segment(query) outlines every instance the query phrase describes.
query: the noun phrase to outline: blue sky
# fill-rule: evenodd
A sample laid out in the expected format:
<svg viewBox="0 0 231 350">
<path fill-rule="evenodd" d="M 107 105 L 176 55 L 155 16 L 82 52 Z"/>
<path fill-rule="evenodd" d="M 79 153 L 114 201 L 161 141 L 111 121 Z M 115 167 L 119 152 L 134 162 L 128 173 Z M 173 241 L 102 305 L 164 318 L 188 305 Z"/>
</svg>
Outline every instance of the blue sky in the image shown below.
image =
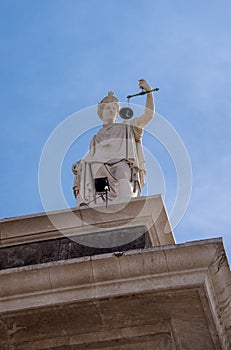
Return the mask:
<svg viewBox="0 0 231 350">
<path fill-rule="evenodd" d="M 174 231 L 177 243 L 214 237 L 223 237 L 227 253 L 231 259 L 230 220 L 231 192 L 230 182 L 231 162 L 230 146 L 231 112 L 231 48 L 230 44 L 231 30 L 231 2 L 227 0 L 217 1 L 210 0 L 198 1 L 172 0 L 122 1 L 32 0 L 0 0 L 0 64 L 1 168 L 1 191 L 0 214 L 1 218 L 30 214 L 44 211 L 40 199 L 38 187 L 38 165 L 43 147 L 50 134 L 63 120 L 74 113 L 97 103 L 112 89 L 122 102 L 127 95 L 138 91 L 137 79 L 145 78 L 155 87 L 160 87 L 160 91 L 155 96 L 157 112 L 171 123 L 185 144 L 192 164 L 193 184 L 190 204 L 183 219 Z M 166 189 L 165 200 L 169 213 L 176 194 L 176 176 L 172 162 L 158 142 L 149 146 L 147 136 L 145 142 L 159 162 L 165 177 Z M 83 138 L 72 147 L 66 157 L 62 167 L 62 185 L 70 206 L 76 205 L 71 193 L 72 181 L 71 164 L 78 159 L 77 151 L 85 151 L 83 145 L 87 148 L 91 133 L 86 133 Z M 134 103 L 144 104 L 144 97 L 135 98 Z M 98 122 L 95 114 L 92 118 L 93 126 Z"/>
</svg>

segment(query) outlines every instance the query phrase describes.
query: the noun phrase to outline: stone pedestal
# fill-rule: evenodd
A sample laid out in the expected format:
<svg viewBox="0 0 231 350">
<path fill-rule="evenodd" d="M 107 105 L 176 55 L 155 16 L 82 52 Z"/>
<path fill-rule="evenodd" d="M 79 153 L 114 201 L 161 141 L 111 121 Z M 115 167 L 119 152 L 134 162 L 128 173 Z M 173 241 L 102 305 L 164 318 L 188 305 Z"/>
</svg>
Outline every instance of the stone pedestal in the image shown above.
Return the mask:
<svg viewBox="0 0 231 350">
<path fill-rule="evenodd" d="M 49 215 L 52 221 L 44 214 L 11 219 L 0 222 L 1 234 L 1 253 L 2 269 L 0 273 L 0 349 L 28 350 L 51 349 L 55 350 L 110 349 L 132 350 L 165 349 L 198 349 L 230 349 L 231 323 L 231 275 L 221 238 L 179 244 L 175 244 L 166 213 L 160 195 L 135 199 L 121 210 L 110 208 L 113 213 L 109 215 L 90 209 L 56 212 Z M 86 236 L 93 246 L 83 248 Z M 56 227 L 51 216 L 55 216 L 60 228 Z M 100 247 L 99 242 L 103 242 L 107 246 Z M 74 220 L 73 214 L 82 220 Z M 94 230 L 97 240 L 92 237 Z M 126 243 L 125 235 L 130 237 Z M 63 236 L 64 230 L 69 235 Z"/>
<path fill-rule="evenodd" d="M 3 269 L 48 262 L 75 258 L 79 257 L 119 251 L 126 251 L 132 249 L 138 249 L 175 243 L 173 235 L 162 199 L 160 195 L 136 198 L 127 204 L 119 204 L 108 207 L 97 207 L 91 208 L 85 207 L 80 210 L 74 209 L 53 212 L 14 218 L 10 219 L 2 220 L 0 226 L 1 230 L 0 251 L 0 268 Z"/>
</svg>

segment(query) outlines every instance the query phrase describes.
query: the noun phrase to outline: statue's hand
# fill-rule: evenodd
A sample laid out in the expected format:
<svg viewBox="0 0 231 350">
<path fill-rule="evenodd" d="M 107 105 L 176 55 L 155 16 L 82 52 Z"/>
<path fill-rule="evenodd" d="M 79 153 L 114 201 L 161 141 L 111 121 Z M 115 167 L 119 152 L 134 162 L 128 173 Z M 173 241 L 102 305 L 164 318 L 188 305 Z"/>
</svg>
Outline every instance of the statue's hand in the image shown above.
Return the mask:
<svg viewBox="0 0 231 350">
<path fill-rule="evenodd" d="M 143 79 L 140 79 L 138 80 L 139 84 L 139 88 L 143 89 L 144 91 L 148 91 L 152 89 L 150 85 Z"/>
<path fill-rule="evenodd" d="M 72 172 L 75 174 L 73 175 L 77 175 L 81 173 L 82 166 L 81 165 L 81 160 L 78 161 L 72 165 Z"/>
</svg>

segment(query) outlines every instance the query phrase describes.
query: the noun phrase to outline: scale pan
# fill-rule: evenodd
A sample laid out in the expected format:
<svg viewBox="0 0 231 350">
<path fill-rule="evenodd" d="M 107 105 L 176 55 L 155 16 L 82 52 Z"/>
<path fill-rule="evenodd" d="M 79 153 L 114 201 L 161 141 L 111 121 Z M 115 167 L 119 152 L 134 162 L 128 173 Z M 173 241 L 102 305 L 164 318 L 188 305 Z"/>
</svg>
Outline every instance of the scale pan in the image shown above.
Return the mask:
<svg viewBox="0 0 231 350">
<path fill-rule="evenodd" d="M 126 119 L 131 119 L 133 116 L 133 111 L 132 109 L 128 107 L 123 107 L 125 108 L 120 109 L 119 114 L 121 118 Z"/>
</svg>

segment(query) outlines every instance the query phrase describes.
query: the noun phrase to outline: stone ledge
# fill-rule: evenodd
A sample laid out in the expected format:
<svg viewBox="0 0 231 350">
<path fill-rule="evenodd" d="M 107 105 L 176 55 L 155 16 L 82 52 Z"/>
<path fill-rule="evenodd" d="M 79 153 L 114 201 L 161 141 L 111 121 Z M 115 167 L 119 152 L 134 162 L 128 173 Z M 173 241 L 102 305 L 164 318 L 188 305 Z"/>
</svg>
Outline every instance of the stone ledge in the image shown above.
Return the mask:
<svg viewBox="0 0 231 350">
<path fill-rule="evenodd" d="M 74 236 L 81 236 L 106 231 L 110 229 L 130 229 L 139 226 L 145 226 L 150 238 L 152 246 L 174 244 L 175 242 L 163 201 L 161 195 L 155 195 L 153 196 L 133 198 L 129 203 L 120 205 L 112 205 L 107 208 L 103 207 L 76 209 L 71 209 L 47 213 L 33 215 L 1 220 L 0 223 L 0 247 L 12 246 L 60 238 L 65 236 L 70 238 Z"/>
<path fill-rule="evenodd" d="M 148 248 L 139 250 L 133 250 L 120 254 L 113 253 L 24 267 L 9 269 L 0 272 L 0 299 L 1 315 L 4 319 L 11 316 L 15 317 L 26 312 L 35 313 L 47 308 L 58 307 L 62 310 L 60 306 L 73 305 L 78 309 L 80 303 L 97 305 L 102 300 L 112 300 L 116 298 L 125 298 L 129 296 L 134 296 L 131 300 L 142 297 L 145 301 L 145 295 L 153 295 L 158 305 L 158 295 L 163 297 L 167 295 L 171 301 L 171 295 L 198 292 L 211 335 L 215 339 L 219 335 L 221 347 L 215 347 L 215 349 L 229 349 L 230 343 L 230 330 L 231 322 L 230 315 L 231 275 L 221 239 L 212 239 L 182 244 Z M 180 321 L 175 319 L 172 326 L 176 327 L 176 332 L 180 332 L 181 326 Z M 182 320 L 182 324 L 184 327 L 187 322 Z M 70 339 L 78 339 L 76 335 Z M 184 345 L 183 346 L 178 349 L 184 349 Z M 198 327 L 196 322 L 194 327 Z M 181 339 L 183 345 L 184 339 Z"/>
</svg>

